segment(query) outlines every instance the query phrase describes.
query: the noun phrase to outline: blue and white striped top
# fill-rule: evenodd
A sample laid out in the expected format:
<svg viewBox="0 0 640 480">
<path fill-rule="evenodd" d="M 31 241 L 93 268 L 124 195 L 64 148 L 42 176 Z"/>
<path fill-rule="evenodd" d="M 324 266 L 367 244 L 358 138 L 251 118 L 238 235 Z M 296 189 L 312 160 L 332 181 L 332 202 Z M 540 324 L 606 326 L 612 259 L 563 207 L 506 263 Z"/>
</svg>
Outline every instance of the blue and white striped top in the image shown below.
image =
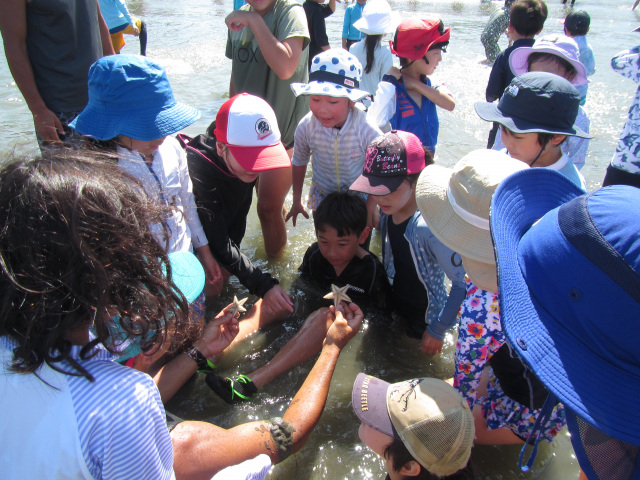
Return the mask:
<svg viewBox="0 0 640 480">
<path fill-rule="evenodd" d="M 114 357 L 101 346 L 96 347 L 97 354 L 88 360 L 80 360 L 80 346 L 73 346 L 71 356 L 77 361 L 96 379 L 93 383 L 80 376 L 63 375 L 69 387 L 77 422 L 80 445 L 88 470 L 95 478 L 106 479 L 134 478 L 139 479 L 174 479 L 172 442 L 166 425 L 165 411 L 156 386 L 148 375 L 115 363 Z M 16 345 L 9 337 L 1 336 L 0 348 L 13 349 Z M 41 445 L 23 445 L 36 455 Z M 65 369 L 72 369 L 64 362 L 59 365 Z M 42 389 L 52 389 L 43 382 Z M 56 445 L 47 445 L 48 450 Z"/>
</svg>

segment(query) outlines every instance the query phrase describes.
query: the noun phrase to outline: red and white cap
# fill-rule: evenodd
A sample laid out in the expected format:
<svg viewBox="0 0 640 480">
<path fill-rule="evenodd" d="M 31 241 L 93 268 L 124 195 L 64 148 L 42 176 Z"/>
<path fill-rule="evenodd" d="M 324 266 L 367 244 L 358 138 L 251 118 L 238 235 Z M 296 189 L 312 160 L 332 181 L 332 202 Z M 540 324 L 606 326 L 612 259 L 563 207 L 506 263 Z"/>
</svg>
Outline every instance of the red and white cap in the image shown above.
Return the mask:
<svg viewBox="0 0 640 480">
<path fill-rule="evenodd" d="M 241 93 L 231 98 L 222 105 L 217 114 L 216 119 L 215 135 L 217 140 L 227 145 L 236 161 L 246 170 L 250 172 L 258 172 L 292 166 L 289 157 L 282 143 L 275 113 L 269 104 L 261 98 L 245 93 Z"/>
</svg>

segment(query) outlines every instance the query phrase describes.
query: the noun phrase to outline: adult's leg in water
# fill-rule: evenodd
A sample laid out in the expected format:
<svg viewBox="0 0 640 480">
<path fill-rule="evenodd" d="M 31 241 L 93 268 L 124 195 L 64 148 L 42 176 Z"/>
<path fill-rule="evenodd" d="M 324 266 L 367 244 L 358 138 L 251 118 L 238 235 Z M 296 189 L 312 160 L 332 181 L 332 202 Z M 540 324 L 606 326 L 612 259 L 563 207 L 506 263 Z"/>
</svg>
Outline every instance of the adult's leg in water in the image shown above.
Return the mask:
<svg viewBox="0 0 640 480">
<path fill-rule="evenodd" d="M 492 14 L 485 27 L 481 36 L 481 41 L 485 49 L 485 53 L 488 60 L 494 61 L 500 52 L 500 48 L 498 42 L 501 36 L 507 28 L 509 20 L 509 16 L 504 10 L 500 9 Z"/>
<path fill-rule="evenodd" d="M 140 55 L 145 56 L 146 56 L 147 40 L 147 31 L 146 22 L 140 20 L 139 31 L 140 53 Z"/>
</svg>

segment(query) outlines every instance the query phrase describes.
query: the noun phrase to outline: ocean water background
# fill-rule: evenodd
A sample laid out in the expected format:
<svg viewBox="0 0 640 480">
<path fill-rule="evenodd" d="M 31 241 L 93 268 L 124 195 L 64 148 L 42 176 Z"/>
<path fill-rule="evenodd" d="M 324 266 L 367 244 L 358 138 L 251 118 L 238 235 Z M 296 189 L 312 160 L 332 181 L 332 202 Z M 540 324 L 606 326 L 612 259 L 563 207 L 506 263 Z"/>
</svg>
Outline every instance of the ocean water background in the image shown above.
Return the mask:
<svg viewBox="0 0 640 480">
<path fill-rule="evenodd" d="M 455 336 L 449 335 L 442 355 L 430 358 L 419 353 L 418 342 L 405 337 L 394 319 L 378 315 L 368 318 L 361 331 L 344 350 L 336 368 L 325 412 L 304 449 L 273 469 L 270 479 L 382 479 L 385 471 L 379 458 L 360 443 L 357 434 L 358 423 L 351 409 L 351 387 L 357 373 L 363 371 L 392 382 L 419 376 L 451 377 Z M 192 136 L 203 132 L 227 97 L 231 64 L 224 54 L 226 39 L 225 16 L 233 9 L 231 0 L 193 0 L 180 4 L 167 0 L 129 0 L 130 11 L 147 22 L 149 31 L 148 56 L 165 68 L 177 99 L 200 109 L 203 117 L 184 131 Z M 404 19 L 411 16 L 440 17 L 451 30 L 451 43 L 432 80 L 446 84 L 457 102 L 454 112 L 439 111 L 440 131 L 436 162 L 449 167 L 471 150 L 485 147 L 489 126 L 476 115 L 472 103 L 483 100 L 490 67 L 480 63 L 485 56 L 479 37 L 490 14 L 504 2 L 433 0 L 390 1 Z M 589 11 L 592 21 L 588 38 L 595 51 L 597 71 L 591 80 L 586 108 L 594 135 L 583 171 L 590 189 L 598 188 L 613 153 L 637 85 L 610 70 L 610 58 L 621 50 L 640 44 L 640 34 L 631 31 L 640 24 L 640 11 L 631 11 L 632 0 L 576 0 L 576 7 Z M 255 208 L 251 211 L 243 249 L 259 266 L 273 273 L 296 298 L 297 310 L 291 319 L 256 335 L 219 364 L 222 374 L 248 373 L 268 360 L 294 333 L 308 313 L 323 303 L 318 298 L 325 294 L 297 281 L 297 270 L 307 246 L 314 241 L 313 223 L 302 219 L 295 228 L 288 224 L 289 242 L 284 256 L 278 260 L 266 261 Z M 248 421 L 282 415 L 313 363 L 313 359 L 275 380 L 251 402 L 229 408 L 208 389 L 201 376 L 194 378 L 166 407 L 183 418 L 210 421 L 226 428 Z M 475 447 L 474 456 L 477 478 L 488 480 L 525 479 L 577 479 L 578 469 L 566 430 L 551 445 L 542 447 L 532 472 L 522 473 L 517 468 L 518 447 Z M 0 156 L 37 154 L 31 116 L 3 58 L 0 62 Z M 561 20 L 568 12 L 559 0 L 548 3 L 549 16 L 542 33 L 562 33 Z M 335 14 L 326 19 L 331 46 L 339 46 L 345 5 L 338 3 Z M 246 290 L 236 281 L 232 281 L 212 307 L 221 309 L 235 295 L 246 296 Z M 138 41 L 129 36 L 123 53 L 138 53 Z M 379 254 L 379 237 L 374 234 L 372 250 Z M 506 37 L 499 43 L 506 48 Z"/>
</svg>

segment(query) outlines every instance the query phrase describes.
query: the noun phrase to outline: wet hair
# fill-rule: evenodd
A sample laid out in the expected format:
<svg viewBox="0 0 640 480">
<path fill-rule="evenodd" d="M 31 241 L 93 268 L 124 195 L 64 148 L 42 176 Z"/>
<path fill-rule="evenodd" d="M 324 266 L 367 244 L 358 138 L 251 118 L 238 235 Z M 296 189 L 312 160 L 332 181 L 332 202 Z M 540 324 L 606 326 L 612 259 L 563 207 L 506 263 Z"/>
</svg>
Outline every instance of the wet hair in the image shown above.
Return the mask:
<svg viewBox="0 0 640 480">
<path fill-rule="evenodd" d="M 521 35 L 528 36 L 533 36 L 542 30 L 548 14 L 547 5 L 541 0 L 518 0 L 511 6 L 510 13 L 510 22 L 516 32 Z"/>
<path fill-rule="evenodd" d="M 534 62 L 541 61 L 553 63 L 563 67 L 566 73 L 564 77 L 571 83 L 577 74 L 577 71 L 573 64 L 572 64 L 564 58 L 558 55 L 546 52 L 532 52 L 527 58 L 527 71 L 530 71 L 531 67 Z"/>
<path fill-rule="evenodd" d="M 332 192 L 324 198 L 315 211 L 313 216 L 315 229 L 316 233 L 322 230 L 327 226 L 334 228 L 340 237 L 354 234 L 358 236 L 363 232 L 366 227 L 367 219 L 367 210 L 365 200 L 360 196 L 351 192 Z"/>
<path fill-rule="evenodd" d="M 93 347 L 100 343 L 113 354 L 114 335 L 122 335 L 140 342 L 143 349 L 157 349 L 169 334 L 177 340 L 188 321 L 188 303 L 171 280 L 171 270 L 166 253 L 151 231 L 150 225 L 156 224 L 168 232 L 164 219 L 170 210 L 153 202 L 138 181 L 123 172 L 113 163 L 90 158 L 88 152 L 63 150 L 43 158 L 27 159 L 8 158 L 0 169 L 0 335 L 10 337 L 17 345 L 13 351 L 12 371 L 25 374 L 33 373 L 44 363 L 61 373 L 93 379 L 89 372 L 70 356 L 71 344 L 66 337 L 73 332 L 82 332 L 92 323 L 96 337 L 81 349 L 80 358 L 90 358 Z M 122 318 L 117 326 L 109 319 L 117 313 Z"/>
<path fill-rule="evenodd" d="M 408 462 L 415 461 L 420 467 L 420 473 L 416 476 L 409 477 L 412 479 L 419 480 L 474 480 L 475 477 L 470 460 L 466 467 L 451 475 L 444 477 L 436 475 L 430 472 L 416 460 L 408 450 L 402 440 L 394 438 L 392 442 L 387 446 L 383 452 L 385 458 L 391 459 L 392 468 L 397 472 L 401 470 Z"/>
<path fill-rule="evenodd" d="M 370 35 L 366 34 L 365 37 L 366 61 L 366 65 L 364 69 L 364 73 L 370 73 L 373 67 L 374 61 L 374 53 L 377 46 L 381 44 L 382 35 Z"/>
</svg>

